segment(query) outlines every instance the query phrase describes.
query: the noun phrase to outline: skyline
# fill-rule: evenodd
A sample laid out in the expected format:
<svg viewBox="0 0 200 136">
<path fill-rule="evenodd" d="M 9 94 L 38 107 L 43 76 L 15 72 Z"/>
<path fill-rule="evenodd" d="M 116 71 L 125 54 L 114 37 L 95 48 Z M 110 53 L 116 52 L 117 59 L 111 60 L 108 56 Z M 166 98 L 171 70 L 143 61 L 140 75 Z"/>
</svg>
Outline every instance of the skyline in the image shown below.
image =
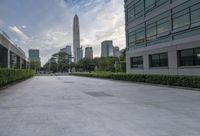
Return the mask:
<svg viewBox="0 0 200 136">
<path fill-rule="evenodd" d="M 77 0 L 72 1 L 70 0 L 40 0 L 37 4 L 32 0 L 22 0 L 21 3 L 10 0 L 5 1 L 1 1 L 0 4 L 0 28 L 6 32 L 10 36 L 12 40 L 16 43 L 25 51 L 27 56 L 29 55 L 27 53 L 29 48 L 37 48 L 41 50 L 41 59 L 43 64 L 47 61 L 51 54 L 68 45 L 73 46 L 73 34 L 72 30 L 73 22 L 73 15 L 78 14 L 80 22 L 80 28 L 81 46 L 85 47 L 89 46 L 93 47 L 94 51 L 94 57 L 100 56 L 101 42 L 105 40 L 113 40 L 114 46 L 118 46 L 121 48 L 125 48 L 124 12 L 123 1 L 119 0 Z"/>
</svg>

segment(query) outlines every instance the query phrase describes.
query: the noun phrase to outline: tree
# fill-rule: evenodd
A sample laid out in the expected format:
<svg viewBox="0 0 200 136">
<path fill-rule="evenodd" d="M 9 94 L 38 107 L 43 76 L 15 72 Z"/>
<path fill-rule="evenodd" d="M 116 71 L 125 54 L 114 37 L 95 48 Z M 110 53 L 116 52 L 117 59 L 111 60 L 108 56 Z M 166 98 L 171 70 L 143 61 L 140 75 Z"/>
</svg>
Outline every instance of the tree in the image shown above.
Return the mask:
<svg viewBox="0 0 200 136">
<path fill-rule="evenodd" d="M 76 66 L 78 70 L 83 71 L 88 71 L 86 72 L 94 71 L 95 67 L 94 60 L 92 59 L 85 58 L 81 60 L 77 63 L 77 66 Z"/>
<path fill-rule="evenodd" d="M 42 62 L 38 61 L 31 60 L 30 63 L 30 68 L 35 70 L 39 70 L 41 67 L 41 63 Z"/>
</svg>

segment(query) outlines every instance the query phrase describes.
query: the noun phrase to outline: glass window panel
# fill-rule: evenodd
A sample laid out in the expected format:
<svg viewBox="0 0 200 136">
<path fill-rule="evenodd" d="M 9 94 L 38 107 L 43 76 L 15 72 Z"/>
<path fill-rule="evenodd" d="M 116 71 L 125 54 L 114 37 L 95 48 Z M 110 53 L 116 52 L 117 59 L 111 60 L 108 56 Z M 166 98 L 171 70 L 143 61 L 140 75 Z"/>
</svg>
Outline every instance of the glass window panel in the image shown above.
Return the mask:
<svg viewBox="0 0 200 136">
<path fill-rule="evenodd" d="M 160 53 L 162 54 L 158 54 L 150 55 L 150 66 L 153 67 L 167 67 L 168 65 L 168 54 L 166 53 Z"/>
<path fill-rule="evenodd" d="M 192 27 L 197 26 L 199 26 L 200 24 L 200 9 L 198 9 L 196 10 L 191 12 L 191 25 Z"/>
<path fill-rule="evenodd" d="M 160 64 L 161 68 L 163 66 L 168 66 L 168 54 L 166 53 L 162 53 L 164 54 L 160 54 Z"/>
<path fill-rule="evenodd" d="M 163 4 L 169 1 L 170 0 L 156 0 L 156 6 L 162 5 Z"/>
<path fill-rule="evenodd" d="M 153 0 L 145 0 L 145 7 L 147 10 L 153 8 L 155 6 L 155 2 L 157 1 Z"/>
<path fill-rule="evenodd" d="M 139 57 L 135 57 L 131 58 L 131 68 L 143 68 L 143 57 L 141 56 Z"/>
<path fill-rule="evenodd" d="M 200 48 L 196 48 L 195 50 L 194 48 L 195 61 L 195 65 L 200 65 Z"/>
<path fill-rule="evenodd" d="M 128 47 L 130 48 L 134 46 L 135 40 L 135 32 L 132 32 L 128 34 Z"/>
<path fill-rule="evenodd" d="M 147 30 L 147 38 L 149 38 L 156 35 L 156 24 L 154 24 L 147 26 L 146 30 L 147 28 L 146 32 Z"/>
<path fill-rule="evenodd" d="M 159 67 L 159 55 L 151 55 L 151 67 Z"/>
<path fill-rule="evenodd" d="M 136 43 L 139 43 L 137 44 L 142 43 L 143 43 L 145 38 L 145 32 L 143 28 L 136 31 Z"/>
<path fill-rule="evenodd" d="M 173 13 L 173 18 L 177 18 L 186 14 L 189 14 L 189 8 L 188 8 L 186 9 L 185 9 L 181 11 L 179 11 L 175 13 Z"/>
<path fill-rule="evenodd" d="M 144 7 L 143 2 L 142 0 L 138 2 L 135 6 L 135 16 L 136 18 L 142 16 L 143 14 Z"/>
<path fill-rule="evenodd" d="M 134 8 L 129 8 L 128 11 L 128 22 L 134 19 Z"/>
<path fill-rule="evenodd" d="M 169 32 L 171 29 L 171 25 L 169 21 L 161 24 L 158 24 L 157 29 L 158 34 L 163 34 L 161 33 Z"/>
<path fill-rule="evenodd" d="M 180 55 L 181 59 L 180 57 L 181 63 L 180 61 L 181 66 L 192 66 L 193 64 L 193 60 L 194 62 L 193 57 L 193 49 L 189 49 L 187 50 L 182 50 L 180 53 Z"/>
<path fill-rule="evenodd" d="M 173 19 L 173 29 L 176 29 L 180 28 L 187 29 L 189 26 L 190 22 L 190 18 L 189 13 L 184 15 L 183 15 Z"/>
</svg>

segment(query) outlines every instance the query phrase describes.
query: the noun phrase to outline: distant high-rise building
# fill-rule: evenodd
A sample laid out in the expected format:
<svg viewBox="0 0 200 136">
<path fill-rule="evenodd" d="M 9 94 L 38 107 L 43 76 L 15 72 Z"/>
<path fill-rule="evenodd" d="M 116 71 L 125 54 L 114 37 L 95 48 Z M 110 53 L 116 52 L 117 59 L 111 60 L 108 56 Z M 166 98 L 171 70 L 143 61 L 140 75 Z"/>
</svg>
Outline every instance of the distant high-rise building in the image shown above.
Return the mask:
<svg viewBox="0 0 200 136">
<path fill-rule="evenodd" d="M 60 49 L 61 52 L 64 52 L 68 54 L 68 55 L 72 55 L 71 47 L 72 46 L 68 45 L 64 48 Z"/>
<path fill-rule="evenodd" d="M 80 48 L 80 37 L 79 24 L 79 20 L 77 15 L 74 16 L 73 29 L 73 50 L 74 62 L 77 62 L 78 58 L 77 51 L 78 48 Z"/>
<path fill-rule="evenodd" d="M 32 61 L 40 61 L 40 53 L 39 49 L 29 49 L 29 60 Z"/>
<path fill-rule="evenodd" d="M 103 41 L 101 44 L 101 57 L 108 57 L 113 56 L 113 42 L 109 40 L 107 41 Z"/>
<path fill-rule="evenodd" d="M 78 48 L 77 49 L 77 57 L 76 62 L 80 61 L 83 57 L 83 51 L 82 47 Z"/>
<path fill-rule="evenodd" d="M 85 58 L 93 59 L 93 51 L 92 47 L 86 47 L 85 50 Z"/>
<path fill-rule="evenodd" d="M 119 47 L 114 47 L 113 50 L 113 56 L 115 57 L 119 57 L 120 55 Z"/>
<path fill-rule="evenodd" d="M 71 47 L 72 46 L 68 45 L 64 48 L 60 49 L 60 52 L 64 52 L 67 53 L 70 58 L 69 59 L 70 62 L 72 62 L 72 54 Z"/>
</svg>

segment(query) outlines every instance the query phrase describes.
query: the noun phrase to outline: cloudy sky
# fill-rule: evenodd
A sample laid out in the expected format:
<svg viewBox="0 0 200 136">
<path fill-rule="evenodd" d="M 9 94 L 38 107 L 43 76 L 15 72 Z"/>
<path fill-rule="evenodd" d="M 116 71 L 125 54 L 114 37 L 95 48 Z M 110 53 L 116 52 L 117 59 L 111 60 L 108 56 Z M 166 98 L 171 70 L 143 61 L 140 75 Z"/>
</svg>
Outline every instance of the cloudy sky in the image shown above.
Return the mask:
<svg viewBox="0 0 200 136">
<path fill-rule="evenodd" d="M 100 56 L 100 43 L 104 40 L 113 40 L 115 46 L 119 46 L 121 49 L 125 47 L 124 17 L 124 6 L 123 0 L 0 0 L 0 28 L 8 34 L 12 40 L 16 43 L 27 53 L 29 48 L 36 48 L 40 49 L 41 53 L 40 53 L 43 65 L 47 61 L 50 56 L 66 45 L 72 45 L 72 33 L 73 15 L 78 14 L 80 23 L 80 27 L 81 45 L 84 47 L 88 46 L 92 46 L 94 51 L 94 56 L 96 57 Z"/>
</svg>

